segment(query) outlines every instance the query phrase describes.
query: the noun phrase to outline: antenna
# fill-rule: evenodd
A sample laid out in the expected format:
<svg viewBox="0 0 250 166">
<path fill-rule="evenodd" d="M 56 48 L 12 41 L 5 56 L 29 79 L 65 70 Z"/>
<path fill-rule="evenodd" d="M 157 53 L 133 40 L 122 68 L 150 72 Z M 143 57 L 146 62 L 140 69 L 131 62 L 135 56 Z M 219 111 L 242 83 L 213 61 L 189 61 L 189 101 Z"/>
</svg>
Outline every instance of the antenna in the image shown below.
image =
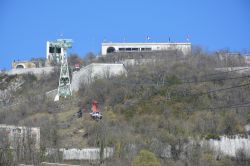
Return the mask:
<svg viewBox="0 0 250 166">
<path fill-rule="evenodd" d="M 191 41 L 190 40 L 190 36 L 191 35 L 187 34 L 186 39 L 187 42 Z"/>
</svg>

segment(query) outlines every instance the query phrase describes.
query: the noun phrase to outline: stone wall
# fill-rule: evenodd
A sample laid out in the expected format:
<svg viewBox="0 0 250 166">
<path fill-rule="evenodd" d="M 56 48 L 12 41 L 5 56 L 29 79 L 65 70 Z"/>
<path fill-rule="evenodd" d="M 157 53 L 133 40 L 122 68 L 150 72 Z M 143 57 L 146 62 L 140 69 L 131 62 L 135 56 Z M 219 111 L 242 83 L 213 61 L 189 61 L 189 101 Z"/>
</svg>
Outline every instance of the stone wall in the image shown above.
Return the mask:
<svg viewBox="0 0 250 166">
<path fill-rule="evenodd" d="M 218 153 L 222 153 L 223 155 L 227 155 L 232 157 L 236 157 L 236 155 L 239 151 L 243 151 L 250 160 L 250 139 L 247 135 L 247 137 L 244 137 L 236 135 L 236 136 L 231 137 L 225 136 L 219 137 L 222 139 L 218 140 L 212 140 L 202 141 L 202 145 L 209 145 L 214 151 Z"/>
<path fill-rule="evenodd" d="M 63 155 L 63 160 L 99 160 L 100 158 L 100 149 L 98 148 L 90 148 L 86 149 L 63 149 L 59 150 L 62 151 Z M 105 148 L 104 150 L 103 159 L 112 157 L 114 153 L 114 149 L 112 148 Z"/>
<path fill-rule="evenodd" d="M 99 160 L 100 158 L 100 148 L 91 148 L 79 149 L 75 148 L 67 149 L 61 148 L 63 149 L 59 149 L 60 154 L 61 153 L 63 161 L 64 160 Z M 103 159 L 109 158 L 113 156 L 114 154 L 114 149 L 110 147 L 106 147 L 108 148 L 104 148 L 103 155 Z M 53 155 L 57 153 L 57 149 L 56 149 L 51 148 L 47 149 L 46 155 Z"/>
<path fill-rule="evenodd" d="M 116 64 L 98 63 L 93 63 L 83 68 L 79 71 L 73 73 L 72 78 L 72 90 L 74 91 L 78 91 L 81 84 L 88 84 L 94 81 L 95 79 L 100 78 L 107 78 L 113 76 L 124 74 L 128 73 L 127 72 L 123 64 Z"/>
<path fill-rule="evenodd" d="M 52 71 L 53 73 L 54 67 L 44 67 L 40 68 L 30 68 L 16 69 L 12 69 L 8 71 L 4 72 L 9 75 L 22 74 L 30 74 L 39 75 L 37 76 L 44 74 L 50 74 Z"/>
</svg>

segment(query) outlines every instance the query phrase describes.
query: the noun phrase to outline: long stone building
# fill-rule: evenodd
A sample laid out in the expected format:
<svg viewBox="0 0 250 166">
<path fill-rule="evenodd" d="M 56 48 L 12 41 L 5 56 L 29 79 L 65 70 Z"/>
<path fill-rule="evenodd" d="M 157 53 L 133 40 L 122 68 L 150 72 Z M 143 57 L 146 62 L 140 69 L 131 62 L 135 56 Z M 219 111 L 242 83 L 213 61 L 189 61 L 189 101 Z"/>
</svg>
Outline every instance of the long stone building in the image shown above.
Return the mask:
<svg viewBox="0 0 250 166">
<path fill-rule="evenodd" d="M 191 53 L 191 43 L 170 43 L 172 42 L 166 43 L 148 43 L 144 42 L 146 43 L 102 43 L 101 50 L 102 55 L 105 56 L 112 53 L 119 52 L 142 52 L 161 51 L 176 50 L 181 52 L 185 55 L 187 55 Z"/>
</svg>

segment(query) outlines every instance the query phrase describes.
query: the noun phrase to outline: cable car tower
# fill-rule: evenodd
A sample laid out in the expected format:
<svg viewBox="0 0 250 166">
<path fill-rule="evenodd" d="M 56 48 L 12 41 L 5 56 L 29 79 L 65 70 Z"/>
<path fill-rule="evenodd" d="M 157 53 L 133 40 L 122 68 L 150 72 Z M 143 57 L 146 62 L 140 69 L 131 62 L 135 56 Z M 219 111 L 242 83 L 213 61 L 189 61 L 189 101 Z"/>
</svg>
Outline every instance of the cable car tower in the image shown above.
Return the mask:
<svg viewBox="0 0 250 166">
<path fill-rule="evenodd" d="M 71 83 L 69 73 L 69 71 L 67 59 L 67 49 L 72 47 L 72 42 L 74 42 L 70 39 L 58 39 L 54 42 L 50 42 L 50 48 L 53 48 L 54 50 L 53 59 L 58 63 L 61 65 L 60 71 L 59 86 L 58 84 L 57 94 L 54 100 L 57 101 L 58 101 L 60 97 L 64 97 L 71 96 L 72 94 Z M 60 52 L 62 53 L 58 54 L 57 55 L 57 50 L 61 50 Z"/>
</svg>

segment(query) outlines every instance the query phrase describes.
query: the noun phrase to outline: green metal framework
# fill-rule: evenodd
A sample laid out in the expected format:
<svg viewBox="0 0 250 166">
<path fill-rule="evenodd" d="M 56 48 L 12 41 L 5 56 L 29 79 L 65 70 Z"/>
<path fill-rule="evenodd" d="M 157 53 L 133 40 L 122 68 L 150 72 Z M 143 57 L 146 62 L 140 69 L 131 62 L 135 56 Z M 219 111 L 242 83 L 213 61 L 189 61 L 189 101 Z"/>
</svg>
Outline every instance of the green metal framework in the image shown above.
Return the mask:
<svg viewBox="0 0 250 166">
<path fill-rule="evenodd" d="M 54 42 L 51 42 L 50 46 L 53 47 L 54 47 L 55 51 L 54 50 L 54 55 L 53 59 L 54 59 L 61 64 L 60 74 L 58 90 L 58 94 L 56 94 L 60 97 L 65 97 L 72 95 L 71 83 L 69 73 L 69 71 L 67 59 L 67 49 L 72 47 L 72 40 L 70 39 L 59 39 Z M 63 49 L 60 54 L 56 54 L 56 49 Z"/>
</svg>

